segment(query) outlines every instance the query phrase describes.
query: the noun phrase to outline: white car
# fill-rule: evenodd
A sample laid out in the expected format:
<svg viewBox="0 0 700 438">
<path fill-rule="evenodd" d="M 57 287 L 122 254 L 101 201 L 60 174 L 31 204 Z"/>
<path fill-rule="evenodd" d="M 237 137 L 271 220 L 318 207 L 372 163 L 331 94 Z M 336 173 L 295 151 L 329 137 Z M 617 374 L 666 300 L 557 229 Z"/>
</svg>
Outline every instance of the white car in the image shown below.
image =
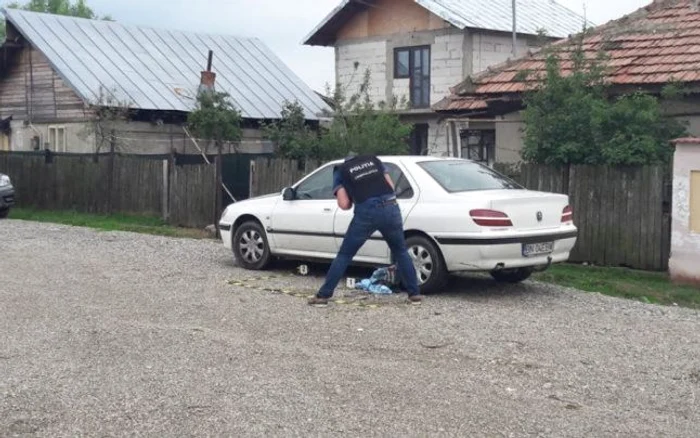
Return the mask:
<svg viewBox="0 0 700 438">
<path fill-rule="evenodd" d="M 550 265 L 567 261 L 576 241 L 577 233 L 567 195 L 527 190 L 512 180 L 481 164 L 463 159 L 420 156 L 381 156 L 396 186 L 396 195 L 402 212 L 408 250 L 415 265 L 422 294 L 438 291 L 445 283 L 450 273 L 469 271 L 489 272 L 497 281 L 516 282 L 525 280 L 536 270 L 546 269 Z M 310 261 L 333 261 L 354 213 L 338 208 L 332 192 L 334 165 L 343 162 L 339 160 L 324 165 L 281 192 L 237 202 L 226 207 L 219 222 L 221 235 L 225 247 L 231 249 L 242 267 L 253 270 L 264 270 L 274 257 Z M 364 245 L 353 260 L 354 264 L 385 266 L 392 262 L 388 246 L 377 231 Z"/>
</svg>

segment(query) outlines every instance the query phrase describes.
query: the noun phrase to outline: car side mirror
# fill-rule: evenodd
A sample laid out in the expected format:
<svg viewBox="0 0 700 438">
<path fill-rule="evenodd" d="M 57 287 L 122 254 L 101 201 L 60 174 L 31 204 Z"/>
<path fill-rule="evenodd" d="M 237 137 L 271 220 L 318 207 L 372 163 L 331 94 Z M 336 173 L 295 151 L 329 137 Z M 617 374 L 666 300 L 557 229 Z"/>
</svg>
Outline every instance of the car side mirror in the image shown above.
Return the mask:
<svg viewBox="0 0 700 438">
<path fill-rule="evenodd" d="M 296 193 L 294 189 L 290 187 L 287 187 L 283 189 L 282 194 L 283 200 L 287 201 L 294 200 L 296 197 Z"/>
</svg>

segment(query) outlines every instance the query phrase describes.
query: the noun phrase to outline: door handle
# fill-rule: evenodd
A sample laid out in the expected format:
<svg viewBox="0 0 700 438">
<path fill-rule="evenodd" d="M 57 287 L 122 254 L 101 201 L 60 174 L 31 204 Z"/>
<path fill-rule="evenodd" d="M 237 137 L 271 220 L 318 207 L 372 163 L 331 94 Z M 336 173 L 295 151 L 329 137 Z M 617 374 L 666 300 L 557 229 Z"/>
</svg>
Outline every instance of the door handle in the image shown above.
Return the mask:
<svg viewBox="0 0 700 438">
<path fill-rule="evenodd" d="M 333 210 L 330 208 L 324 208 L 323 210 L 326 212 L 330 212 Z"/>
</svg>

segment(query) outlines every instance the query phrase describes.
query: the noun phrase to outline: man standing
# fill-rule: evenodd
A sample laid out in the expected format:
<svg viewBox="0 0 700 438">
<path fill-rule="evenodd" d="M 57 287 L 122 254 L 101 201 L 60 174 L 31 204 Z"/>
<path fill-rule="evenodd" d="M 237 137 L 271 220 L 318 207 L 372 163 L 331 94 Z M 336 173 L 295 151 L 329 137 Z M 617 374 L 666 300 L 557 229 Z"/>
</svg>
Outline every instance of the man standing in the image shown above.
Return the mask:
<svg viewBox="0 0 700 438">
<path fill-rule="evenodd" d="M 396 199 L 393 183 L 383 163 L 376 156 L 366 155 L 346 159 L 344 163 L 334 168 L 334 192 L 339 207 L 344 210 L 349 210 L 354 205 L 354 214 L 338 253 L 327 273 L 325 281 L 317 294 L 309 299 L 309 304 L 315 306 L 326 306 L 341 278 L 355 255 L 373 233 L 378 230 L 386 241 L 398 266 L 398 273 L 409 294 L 409 301 L 414 304 L 420 304 L 422 300 L 419 290 L 415 269 L 409 256 L 405 244 L 402 215 Z"/>
</svg>

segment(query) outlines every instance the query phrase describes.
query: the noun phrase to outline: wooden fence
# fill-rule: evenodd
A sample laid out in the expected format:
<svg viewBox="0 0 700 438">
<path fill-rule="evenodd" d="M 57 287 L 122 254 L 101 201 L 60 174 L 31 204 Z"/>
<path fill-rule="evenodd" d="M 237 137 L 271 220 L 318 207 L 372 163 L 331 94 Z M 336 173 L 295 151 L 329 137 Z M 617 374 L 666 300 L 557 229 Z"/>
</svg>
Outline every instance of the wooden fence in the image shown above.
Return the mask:
<svg viewBox="0 0 700 438">
<path fill-rule="evenodd" d="M 312 160 L 307 161 L 304 163 L 294 160 L 275 158 L 258 158 L 250 161 L 250 197 L 259 196 L 274 193 L 278 193 L 284 188 L 291 185 L 313 170 L 320 166 L 320 162 Z"/>
<path fill-rule="evenodd" d="M 137 157 L 100 155 L 95 161 L 95 155 L 52 154 L 48 156 L 32 153 L 0 153 L 0 172 L 10 175 L 17 190 L 17 202 L 19 206 L 42 209 L 69 210 L 92 213 L 124 213 L 160 216 L 172 224 L 181 226 L 200 227 L 215 223 L 215 166 L 205 164 L 175 165 L 168 159 L 155 159 L 147 157 Z"/>
<path fill-rule="evenodd" d="M 570 259 L 574 262 L 585 262 L 606 266 L 625 266 L 638 269 L 663 271 L 667 269 L 670 252 L 670 173 L 663 167 L 639 167 L 619 168 L 586 166 L 556 167 L 526 164 L 514 169 L 501 166 L 496 167 L 530 189 L 568 194 L 574 211 L 574 219 L 579 231 L 578 240 Z M 304 165 L 292 160 L 259 158 L 251 162 L 250 183 L 250 196 L 254 196 L 275 193 L 297 181 L 321 163 L 309 162 Z"/>
<path fill-rule="evenodd" d="M 591 166 L 573 166 L 566 168 L 535 165 L 522 165 L 518 171 L 499 169 L 530 189 L 568 194 L 574 211 L 574 220 L 579 230 L 579 237 L 571 257 L 572 262 L 585 262 L 607 266 L 624 266 L 638 269 L 663 271 L 667 269 L 670 252 L 671 221 L 670 174 L 665 167 L 655 166 L 618 168 Z"/>
</svg>

